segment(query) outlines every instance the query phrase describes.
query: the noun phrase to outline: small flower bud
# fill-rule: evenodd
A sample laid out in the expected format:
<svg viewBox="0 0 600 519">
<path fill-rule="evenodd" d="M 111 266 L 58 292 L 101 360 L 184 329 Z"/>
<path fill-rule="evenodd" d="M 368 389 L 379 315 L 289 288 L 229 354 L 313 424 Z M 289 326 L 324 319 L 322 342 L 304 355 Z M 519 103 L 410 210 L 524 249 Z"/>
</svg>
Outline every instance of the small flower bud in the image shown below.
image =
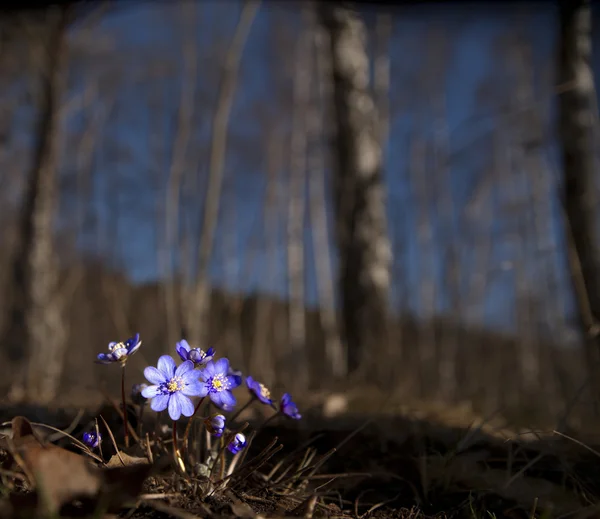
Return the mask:
<svg viewBox="0 0 600 519">
<path fill-rule="evenodd" d="M 83 442 L 89 447 L 93 449 L 94 449 L 98 447 L 102 440 L 101 436 L 99 433 L 93 432 L 85 432 L 83 435 Z"/>
<path fill-rule="evenodd" d="M 215 414 L 205 419 L 204 423 L 207 430 L 212 434 L 217 437 L 221 437 L 224 431 L 226 418 L 224 416 L 219 414 Z"/>
<path fill-rule="evenodd" d="M 236 454 L 240 452 L 246 445 L 246 440 L 245 436 L 241 433 L 237 433 L 228 445 L 227 448 L 232 454 Z"/>
</svg>

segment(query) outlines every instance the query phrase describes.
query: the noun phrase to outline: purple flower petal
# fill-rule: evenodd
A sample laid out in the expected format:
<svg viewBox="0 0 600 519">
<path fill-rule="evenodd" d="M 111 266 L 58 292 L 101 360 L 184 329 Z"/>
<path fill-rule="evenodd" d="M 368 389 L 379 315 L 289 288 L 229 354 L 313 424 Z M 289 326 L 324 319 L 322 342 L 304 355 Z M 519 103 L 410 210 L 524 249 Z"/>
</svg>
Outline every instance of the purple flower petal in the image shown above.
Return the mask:
<svg viewBox="0 0 600 519">
<path fill-rule="evenodd" d="M 177 343 L 177 347 L 181 348 L 188 352 L 192 349 L 187 341 L 188 340 L 183 339 Z"/>
<path fill-rule="evenodd" d="M 239 386 L 241 382 L 240 377 L 238 377 L 234 375 L 230 375 L 226 377 L 228 390 L 229 389 L 233 389 Z"/>
<path fill-rule="evenodd" d="M 218 360 L 214 364 L 214 369 L 216 374 L 219 374 L 228 375 L 229 371 L 229 361 L 227 358 L 223 357 Z"/>
<path fill-rule="evenodd" d="M 178 397 L 178 393 L 172 393 L 170 397 L 168 404 L 168 412 L 171 419 L 175 421 L 181 417 L 182 408 L 181 410 L 181 403 Z"/>
<path fill-rule="evenodd" d="M 187 396 L 195 396 L 204 397 L 208 394 L 208 390 L 207 384 L 196 381 L 196 382 L 185 384 L 181 392 Z"/>
<path fill-rule="evenodd" d="M 192 370 L 185 373 L 181 376 L 182 381 L 186 384 L 192 384 L 199 381 L 200 377 L 198 370 L 196 370 L 192 369 Z"/>
<path fill-rule="evenodd" d="M 193 416 L 194 412 L 194 406 L 192 402 L 188 397 L 183 395 L 180 391 L 172 395 L 172 400 L 176 399 L 181 410 L 181 414 L 187 417 Z"/>
<path fill-rule="evenodd" d="M 141 391 L 141 395 L 145 398 L 154 398 L 161 394 L 160 386 L 158 385 L 152 385 L 145 388 Z"/>
<path fill-rule="evenodd" d="M 104 353 L 97 354 L 97 358 L 96 362 L 102 364 L 109 364 L 113 362 L 114 362 L 111 356 L 108 355 Z"/>
<path fill-rule="evenodd" d="M 184 339 L 176 344 L 176 351 L 180 357 L 183 361 L 189 360 L 189 351 L 190 347 Z"/>
<path fill-rule="evenodd" d="M 150 405 L 151 409 L 157 412 L 164 411 L 167 407 L 169 403 L 170 398 L 170 394 L 160 394 L 153 398 Z"/>
<path fill-rule="evenodd" d="M 126 344 L 127 348 L 131 350 L 132 348 L 138 349 L 141 344 L 140 338 L 140 334 L 136 332 L 136 334 L 128 339 L 127 338 Z"/>
<path fill-rule="evenodd" d="M 212 402 L 219 407 L 222 406 L 222 396 L 223 392 L 219 393 L 220 392 L 210 392 L 209 395 Z"/>
<path fill-rule="evenodd" d="M 232 407 L 236 405 L 236 399 L 231 392 L 226 390 L 227 391 L 222 391 L 220 394 L 223 405 Z"/>
<path fill-rule="evenodd" d="M 160 371 L 155 367 L 149 366 L 144 369 L 144 376 L 150 383 L 155 384 L 159 384 L 167 382 L 168 380 L 164 373 Z"/>
<path fill-rule="evenodd" d="M 208 379 L 216 374 L 215 369 L 215 361 L 211 361 L 206 364 L 204 369 L 200 370 L 203 375 L 205 380 L 209 380 Z"/>
<path fill-rule="evenodd" d="M 176 366 L 175 362 L 171 356 L 167 355 L 162 355 L 158 360 L 157 366 L 158 370 L 164 373 L 166 378 L 170 379 L 174 377 Z"/>
<path fill-rule="evenodd" d="M 194 370 L 194 364 L 193 362 L 188 360 L 188 361 L 183 362 L 181 365 L 176 368 L 174 376 L 179 377 L 181 377 L 187 373 Z"/>
<path fill-rule="evenodd" d="M 141 341 L 138 341 L 138 342 L 134 344 L 132 348 L 128 350 L 128 355 L 132 355 L 134 353 L 140 348 L 142 344 Z"/>
</svg>

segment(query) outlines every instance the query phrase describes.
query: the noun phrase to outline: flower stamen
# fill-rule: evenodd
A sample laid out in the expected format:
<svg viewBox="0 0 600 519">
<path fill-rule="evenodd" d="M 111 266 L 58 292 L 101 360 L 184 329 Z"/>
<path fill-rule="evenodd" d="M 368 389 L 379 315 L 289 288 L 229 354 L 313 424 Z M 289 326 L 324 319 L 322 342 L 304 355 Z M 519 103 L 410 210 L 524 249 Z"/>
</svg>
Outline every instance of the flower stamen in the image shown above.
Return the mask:
<svg viewBox="0 0 600 519">
<path fill-rule="evenodd" d="M 270 399 L 271 397 L 271 393 L 270 391 L 264 384 L 260 383 L 260 390 L 261 396 L 262 396 L 266 399 Z"/>
<path fill-rule="evenodd" d="M 221 374 L 216 374 L 212 379 L 210 384 L 211 386 L 212 391 L 216 392 L 220 392 L 226 389 L 226 382 L 225 377 Z"/>
<path fill-rule="evenodd" d="M 183 381 L 178 377 L 173 377 L 169 382 L 165 383 L 165 387 L 167 392 L 171 394 L 182 390 L 184 387 Z"/>
</svg>

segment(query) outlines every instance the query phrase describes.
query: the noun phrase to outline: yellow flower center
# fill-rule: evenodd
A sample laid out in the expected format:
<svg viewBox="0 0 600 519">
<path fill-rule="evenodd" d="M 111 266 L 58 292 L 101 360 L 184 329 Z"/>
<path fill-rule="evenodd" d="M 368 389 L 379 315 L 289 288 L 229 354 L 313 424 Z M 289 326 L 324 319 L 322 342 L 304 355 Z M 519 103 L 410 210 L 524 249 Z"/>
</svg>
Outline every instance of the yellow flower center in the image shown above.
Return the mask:
<svg viewBox="0 0 600 519">
<path fill-rule="evenodd" d="M 271 398 L 271 394 L 269 389 L 264 385 L 261 382 L 260 385 L 260 392 L 262 397 L 266 399 L 270 399 Z"/>
<path fill-rule="evenodd" d="M 183 384 L 180 378 L 172 378 L 167 384 L 167 390 L 172 393 L 179 391 L 183 389 Z"/>
<path fill-rule="evenodd" d="M 225 388 L 225 381 L 224 376 L 219 374 L 213 377 L 211 383 L 212 389 L 217 392 L 222 392 Z"/>
</svg>

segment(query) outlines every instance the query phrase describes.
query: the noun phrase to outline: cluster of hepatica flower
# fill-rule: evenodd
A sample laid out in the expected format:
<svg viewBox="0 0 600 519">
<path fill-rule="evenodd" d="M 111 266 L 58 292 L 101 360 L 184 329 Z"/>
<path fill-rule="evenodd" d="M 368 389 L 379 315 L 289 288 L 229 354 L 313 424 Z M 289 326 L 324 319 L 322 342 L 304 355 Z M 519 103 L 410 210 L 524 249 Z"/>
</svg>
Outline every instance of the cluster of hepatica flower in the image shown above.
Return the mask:
<svg viewBox="0 0 600 519">
<path fill-rule="evenodd" d="M 185 339 L 176 344 L 176 351 L 182 362 L 178 367 L 171 355 L 164 355 L 159 358 L 156 367 L 151 366 L 144 368 L 144 376 L 150 384 L 137 384 L 133 386 L 132 395 L 134 402 L 142 404 L 149 399 L 151 409 L 157 412 L 167 410 L 171 419 L 175 422 L 183 416 L 192 417 L 198 409 L 199 405 L 195 407 L 190 397 L 208 398 L 218 408 L 224 411 L 232 411 L 238 402 L 231 391 L 242 384 L 244 378 L 241 373 L 232 369 L 227 358 L 214 359 L 215 352 L 212 347 L 206 352 L 199 348 L 192 348 Z M 244 381 L 252 399 L 247 403 L 258 401 L 275 409 L 278 414 L 297 420 L 302 417 L 288 392 L 282 396 L 277 407 L 267 387 L 250 376 L 246 376 Z M 124 368 L 127 361 L 141 346 L 140 336 L 137 334 L 121 343 L 111 342 L 108 346 L 108 353 L 100 353 L 97 358 L 97 362 L 103 364 L 117 364 Z M 216 437 L 222 437 L 226 429 L 226 418 L 221 414 L 213 414 L 204 420 L 205 428 Z M 241 433 L 236 433 L 226 446 L 232 454 L 238 454 L 246 445 L 246 437 Z M 83 441 L 92 448 L 97 447 L 101 440 L 98 432 L 89 432 L 84 434 Z"/>
</svg>

